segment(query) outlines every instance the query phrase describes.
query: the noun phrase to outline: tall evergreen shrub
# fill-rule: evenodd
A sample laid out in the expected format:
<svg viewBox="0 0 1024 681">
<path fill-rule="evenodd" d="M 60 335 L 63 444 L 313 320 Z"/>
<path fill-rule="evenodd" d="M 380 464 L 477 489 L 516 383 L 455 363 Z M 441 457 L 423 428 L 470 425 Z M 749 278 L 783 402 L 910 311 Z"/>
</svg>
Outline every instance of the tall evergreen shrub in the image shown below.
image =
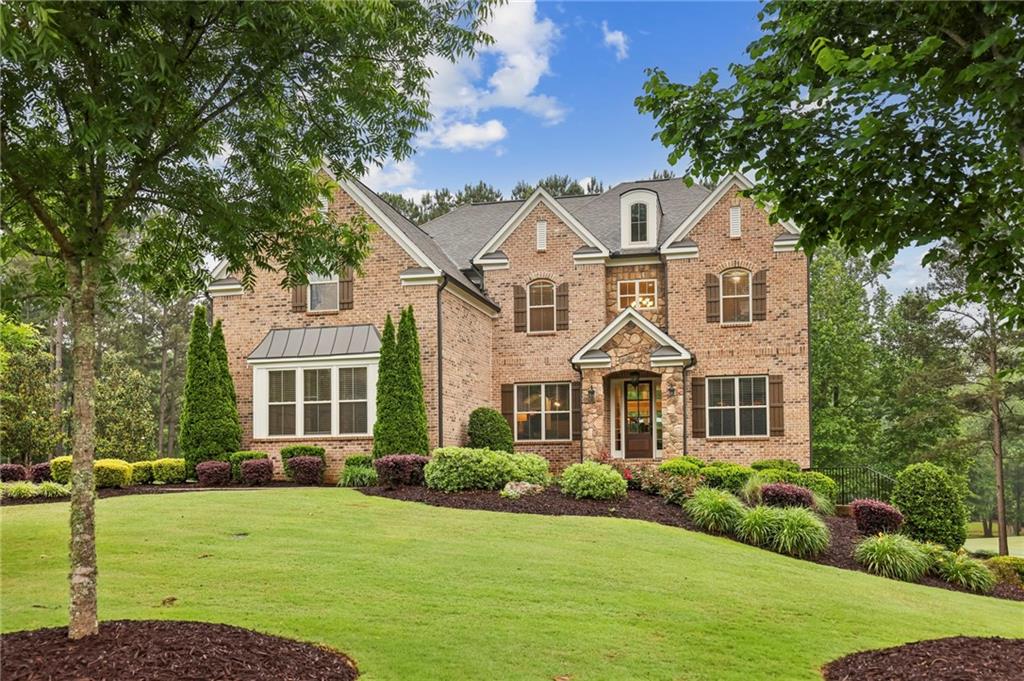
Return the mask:
<svg viewBox="0 0 1024 681">
<path fill-rule="evenodd" d="M 218 381 L 219 396 L 215 405 L 217 411 L 215 415 L 217 426 L 223 431 L 219 438 L 224 453 L 237 452 L 241 443 L 241 427 L 237 407 L 237 397 L 229 367 L 226 346 L 221 321 L 217 320 L 213 328 L 210 339 L 210 374 Z"/>
<path fill-rule="evenodd" d="M 374 459 L 394 453 L 401 421 L 396 412 L 398 408 L 396 393 L 398 381 L 395 375 L 396 334 L 391 315 L 388 314 L 383 328 L 379 358 L 376 398 L 376 420 L 373 433 L 374 439 L 372 452 Z"/>
<path fill-rule="evenodd" d="M 403 311 L 399 326 L 396 352 L 397 360 L 397 369 L 400 377 L 399 390 L 402 418 L 405 426 L 401 429 L 401 449 L 393 453 L 428 455 L 429 449 L 426 409 L 423 392 L 420 347 L 413 309 L 411 305 Z"/>
</svg>

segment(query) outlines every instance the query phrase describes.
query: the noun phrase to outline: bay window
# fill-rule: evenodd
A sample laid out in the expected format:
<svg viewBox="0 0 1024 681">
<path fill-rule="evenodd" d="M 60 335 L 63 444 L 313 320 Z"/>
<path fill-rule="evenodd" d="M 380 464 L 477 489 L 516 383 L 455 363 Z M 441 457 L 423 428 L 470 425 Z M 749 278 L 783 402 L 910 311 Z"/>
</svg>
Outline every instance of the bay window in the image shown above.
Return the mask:
<svg viewBox="0 0 1024 681">
<path fill-rule="evenodd" d="M 271 437 L 291 437 L 372 436 L 375 412 L 377 369 L 376 360 L 295 360 L 254 366 L 253 381 L 253 437 L 257 439 Z"/>
</svg>

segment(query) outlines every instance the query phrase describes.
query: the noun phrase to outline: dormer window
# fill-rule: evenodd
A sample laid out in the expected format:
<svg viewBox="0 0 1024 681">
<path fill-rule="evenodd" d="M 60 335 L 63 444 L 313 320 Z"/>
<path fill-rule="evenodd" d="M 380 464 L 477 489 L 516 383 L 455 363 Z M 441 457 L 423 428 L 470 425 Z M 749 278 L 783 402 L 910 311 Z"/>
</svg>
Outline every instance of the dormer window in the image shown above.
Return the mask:
<svg viewBox="0 0 1024 681">
<path fill-rule="evenodd" d="M 656 193 L 646 189 L 636 189 L 627 192 L 620 197 L 621 233 L 621 244 L 623 248 L 651 247 L 655 245 L 658 228 L 658 219 L 659 213 Z"/>
<path fill-rule="evenodd" d="M 648 242 L 647 207 L 646 203 L 633 203 L 630 208 L 630 220 L 631 242 Z"/>
</svg>

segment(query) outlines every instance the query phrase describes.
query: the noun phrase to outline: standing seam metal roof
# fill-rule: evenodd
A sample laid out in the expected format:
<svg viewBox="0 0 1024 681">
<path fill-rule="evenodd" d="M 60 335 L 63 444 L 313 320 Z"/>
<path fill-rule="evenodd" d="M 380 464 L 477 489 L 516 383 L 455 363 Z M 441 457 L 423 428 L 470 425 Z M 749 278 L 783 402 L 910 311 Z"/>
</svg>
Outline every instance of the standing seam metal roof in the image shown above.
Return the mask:
<svg viewBox="0 0 1024 681">
<path fill-rule="evenodd" d="M 379 333 L 372 324 L 325 327 L 310 327 L 287 329 L 272 329 L 249 355 L 247 359 L 280 359 L 329 357 L 378 353 L 381 345 Z"/>
</svg>

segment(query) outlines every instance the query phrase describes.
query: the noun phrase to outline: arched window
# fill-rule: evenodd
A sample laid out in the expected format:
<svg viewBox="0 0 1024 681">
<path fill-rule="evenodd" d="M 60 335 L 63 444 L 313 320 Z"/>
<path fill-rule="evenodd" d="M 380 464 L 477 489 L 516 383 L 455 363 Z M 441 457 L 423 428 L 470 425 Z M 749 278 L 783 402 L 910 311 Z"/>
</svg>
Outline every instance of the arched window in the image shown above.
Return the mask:
<svg viewBox="0 0 1024 681">
<path fill-rule="evenodd" d="M 647 207 L 646 203 L 638 202 L 632 204 L 630 208 L 630 238 L 632 243 L 643 243 L 648 241 L 648 235 Z"/>
<path fill-rule="evenodd" d="M 721 275 L 721 317 L 722 323 L 751 322 L 751 287 L 750 274 L 747 270 L 739 269 L 726 270 Z"/>
<path fill-rule="evenodd" d="M 552 282 L 544 280 L 538 280 L 529 284 L 527 292 L 528 312 L 528 332 L 546 332 L 555 330 L 555 288 Z"/>
</svg>

